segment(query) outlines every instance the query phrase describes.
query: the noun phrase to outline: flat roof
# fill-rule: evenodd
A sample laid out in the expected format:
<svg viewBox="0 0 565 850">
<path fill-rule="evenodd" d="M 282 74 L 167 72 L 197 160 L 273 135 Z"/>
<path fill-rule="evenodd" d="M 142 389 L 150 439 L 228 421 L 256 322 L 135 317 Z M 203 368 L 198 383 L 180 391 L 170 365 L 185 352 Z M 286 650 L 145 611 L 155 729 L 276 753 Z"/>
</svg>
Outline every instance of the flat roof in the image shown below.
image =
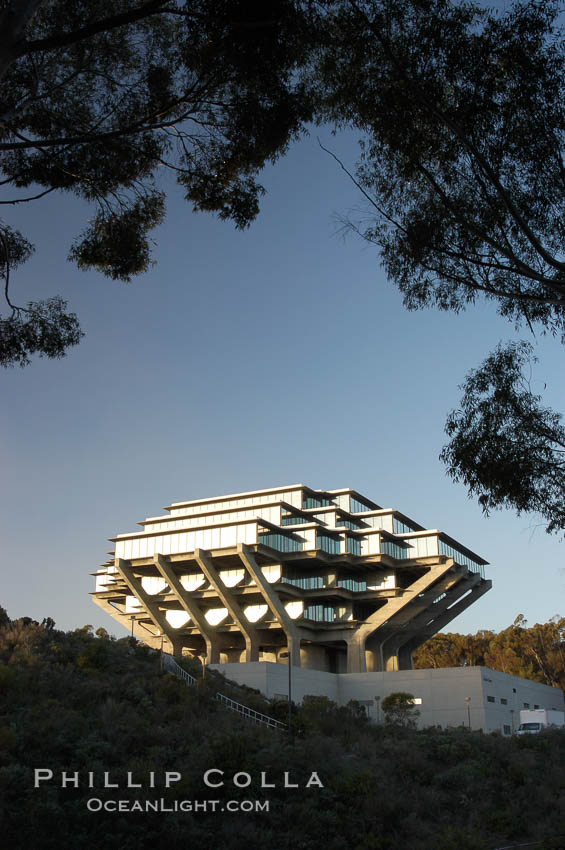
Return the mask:
<svg viewBox="0 0 565 850">
<path fill-rule="evenodd" d="M 340 489 L 327 491 L 329 495 L 334 495 L 332 496 L 347 494 L 354 496 L 357 500 L 362 502 L 366 504 L 370 509 L 375 510 L 379 510 L 380 506 L 376 503 L 367 497 L 363 495 L 357 491 L 350 488 L 344 488 Z"/>
<path fill-rule="evenodd" d="M 238 507 L 233 506 L 228 508 L 218 508 L 216 512 L 217 514 L 238 512 L 243 511 L 249 511 L 271 507 L 280 506 L 288 510 L 301 512 L 297 508 L 284 500 L 280 499 L 259 504 L 245 505 Z M 161 522 L 172 522 L 180 520 L 184 518 L 191 519 L 210 516 L 210 512 L 203 511 L 190 514 L 182 514 L 178 516 L 164 515 L 153 517 L 149 517 L 142 521 L 138 521 L 136 524 L 144 526 Z"/>
<path fill-rule="evenodd" d="M 162 509 L 169 510 L 191 505 L 209 504 L 234 499 L 238 499 L 253 496 L 257 496 L 279 492 L 284 492 L 296 490 L 305 490 L 312 494 L 325 495 L 330 495 L 330 491 L 320 490 L 316 490 L 304 484 L 292 484 L 294 485 L 280 486 L 259 490 L 228 494 L 217 497 L 210 497 L 203 499 L 191 500 L 174 503 Z"/>
</svg>

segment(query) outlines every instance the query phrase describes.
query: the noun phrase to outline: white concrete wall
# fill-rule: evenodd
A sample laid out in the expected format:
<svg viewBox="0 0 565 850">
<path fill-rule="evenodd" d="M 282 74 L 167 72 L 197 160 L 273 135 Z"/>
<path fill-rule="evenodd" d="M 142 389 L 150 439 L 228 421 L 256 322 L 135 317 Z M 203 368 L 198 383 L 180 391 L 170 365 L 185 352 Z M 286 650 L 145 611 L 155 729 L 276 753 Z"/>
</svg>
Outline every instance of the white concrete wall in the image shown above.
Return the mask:
<svg viewBox="0 0 565 850">
<path fill-rule="evenodd" d="M 426 536 L 405 536 L 405 542 L 411 547 L 409 557 L 411 558 L 424 557 L 428 557 L 437 555 L 439 551 L 438 546 L 438 535 L 436 534 Z"/>
<path fill-rule="evenodd" d="M 268 697 L 273 698 L 278 695 L 288 697 L 288 664 L 265 662 L 251 662 L 244 664 L 222 664 L 208 665 L 212 669 L 216 669 L 223 673 L 227 678 L 258 689 Z M 338 693 L 338 675 L 315 670 L 293 667 L 291 673 L 292 700 L 300 703 L 306 695 L 326 695 L 331 699 L 337 702 L 339 698 Z"/>
<path fill-rule="evenodd" d="M 193 531 L 117 540 L 115 552 L 117 557 L 126 559 L 152 557 L 156 552 L 165 555 L 189 552 L 193 552 L 196 548 L 209 549 L 234 548 L 239 542 L 254 545 L 257 541 L 257 523 L 247 523 L 239 525 L 230 525 Z"/>
<path fill-rule="evenodd" d="M 342 706 L 354 699 L 368 703 L 369 717 L 375 721 L 383 721 L 381 704 L 384 697 L 393 692 L 406 691 L 422 702 L 416 706 L 420 713 L 418 724 L 420 728 L 437 725 L 443 727 L 467 725 L 469 716 L 465 697 L 471 697 L 469 705 L 471 728 L 488 732 L 499 731 L 505 735 L 504 727 L 517 728 L 520 709 L 524 708 L 524 703 L 565 711 L 565 701 L 561 690 L 481 667 L 465 667 L 348 674 L 334 674 L 321 671 L 292 667 L 292 697 L 295 702 L 301 702 L 305 695 L 325 695 Z M 264 661 L 244 664 L 222 664 L 210 666 L 221 671 L 231 680 L 257 688 L 269 698 L 288 694 L 288 666 Z M 488 696 L 494 697 L 495 702 L 488 701 Z"/>
<path fill-rule="evenodd" d="M 377 529 L 382 529 L 393 533 L 393 516 L 392 512 L 370 516 L 362 516 L 363 521 L 367 523 L 371 527 Z"/>
<path fill-rule="evenodd" d="M 487 719 L 487 725 L 484 731 L 493 731 L 497 729 L 503 732 L 504 725 L 517 728 L 519 724 L 519 712 L 528 705 L 531 709 L 535 705 L 541 708 L 555 709 L 563 711 L 565 707 L 563 692 L 558 689 L 482 667 L 482 683 Z M 492 697 L 493 702 L 487 698 Z"/>
<path fill-rule="evenodd" d="M 214 500 L 208 503 L 204 502 L 198 502 L 191 504 L 179 503 L 171 507 L 170 515 L 175 516 L 199 513 L 212 513 L 221 509 L 235 508 L 239 509 L 249 506 L 254 506 L 270 502 L 285 501 L 297 507 L 301 507 L 302 495 L 302 490 L 287 490 L 283 489 L 275 492 L 271 491 L 263 494 L 253 493 L 239 495 L 235 494 L 230 498 Z"/>
<path fill-rule="evenodd" d="M 363 674 L 346 674 L 340 677 L 340 704 L 346 704 L 350 699 L 367 700 L 379 695 L 380 699 L 371 716 L 379 715 L 383 720 L 380 705 L 385 697 L 392 693 L 402 691 L 410 693 L 422 703 L 415 706 L 420 712 L 417 725 L 422 728 L 435 725 L 446 727 L 467 724 L 468 719 L 465 696 L 471 696 L 471 727 L 476 729 L 484 728 L 485 719 L 480 670 L 480 668 L 452 668 L 369 673 Z"/>
<path fill-rule="evenodd" d="M 211 513 L 204 516 L 199 515 L 179 518 L 173 515 L 169 517 L 163 517 L 161 521 L 148 523 L 144 528 L 145 532 L 151 533 L 166 530 L 191 528 L 196 526 L 236 523 L 246 520 L 260 517 L 276 525 L 281 525 L 281 504 L 264 506 L 258 504 L 241 510 L 219 513 Z"/>
</svg>

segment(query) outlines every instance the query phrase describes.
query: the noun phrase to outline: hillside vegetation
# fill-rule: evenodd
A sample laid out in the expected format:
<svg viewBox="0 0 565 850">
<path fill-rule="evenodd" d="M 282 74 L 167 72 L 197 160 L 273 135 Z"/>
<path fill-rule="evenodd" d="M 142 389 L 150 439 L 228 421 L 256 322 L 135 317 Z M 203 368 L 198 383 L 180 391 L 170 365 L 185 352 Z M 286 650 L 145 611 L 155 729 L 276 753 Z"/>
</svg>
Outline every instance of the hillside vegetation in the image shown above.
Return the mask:
<svg viewBox="0 0 565 850">
<path fill-rule="evenodd" d="M 543 850 L 563 848 L 565 831 L 565 735 L 559 732 L 509 739 L 459 729 L 418 731 L 393 724 L 370 727 L 356 704 L 341 709 L 325 698 L 311 698 L 293 712 L 294 734 L 253 726 L 227 710 L 213 698 L 217 689 L 284 721 L 287 705 L 268 703 L 259 693 L 235 687 L 217 675 L 192 688 L 160 670 L 159 655 L 129 638 L 117 640 L 88 627 L 67 633 L 57 630 L 49 618 L 40 624 L 25 618 L 12 622 L 4 615 L 0 621 L 0 794 L 3 801 L 0 832 L 3 849 L 59 850 L 99 847 L 105 850 L 139 850 L 143 848 L 252 848 L 315 850 L 489 850 L 516 841 L 539 840 Z M 124 800 L 128 803 L 161 800 L 170 811 L 89 811 L 89 799 L 99 801 Z M 268 801 L 269 811 L 225 811 L 228 801 Z M 224 770 L 224 787 L 207 788 L 202 778 L 208 769 Z M 62 772 L 79 772 L 80 787 L 61 787 Z M 53 771 L 53 779 L 33 788 L 36 768 Z M 194 811 L 194 802 L 218 800 L 217 811 Z M 164 771 L 178 771 L 183 779 L 164 788 Z M 249 774 L 250 786 L 238 788 L 231 779 L 237 773 Z M 315 770 L 324 787 L 304 787 Z M 180 801 L 191 801 L 193 811 L 173 811 Z M 104 771 L 119 788 L 103 788 Z M 284 772 L 299 788 L 284 788 Z M 261 788 L 261 773 L 275 788 Z M 127 788 L 128 771 L 132 781 L 145 787 Z M 93 788 L 88 788 L 88 772 L 93 772 Z M 153 771 L 155 788 L 148 787 Z"/>
</svg>

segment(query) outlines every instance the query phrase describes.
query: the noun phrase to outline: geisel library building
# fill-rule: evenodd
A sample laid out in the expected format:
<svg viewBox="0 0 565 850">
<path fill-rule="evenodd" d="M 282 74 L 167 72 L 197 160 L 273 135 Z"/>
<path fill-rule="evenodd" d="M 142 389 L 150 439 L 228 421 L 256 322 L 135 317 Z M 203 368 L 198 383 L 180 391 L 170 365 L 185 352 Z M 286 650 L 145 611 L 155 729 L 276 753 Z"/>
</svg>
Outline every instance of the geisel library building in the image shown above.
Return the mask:
<svg viewBox="0 0 565 850">
<path fill-rule="evenodd" d="M 342 705 L 355 698 L 364 704 L 370 717 L 378 721 L 380 699 L 394 691 L 410 691 L 419 707 L 421 725 L 470 723 L 473 727 L 509 733 L 518 721 L 518 710 L 526 706 L 564 708 L 561 691 L 479 667 L 412 670 L 412 652 L 492 587 L 484 575 L 485 560 L 443 532 L 424 528 L 395 509 L 385 509 L 353 490 L 314 491 L 305 484 L 170 504 L 167 516 L 151 517 L 139 523 L 144 530 L 111 538 L 116 550 L 95 576 L 94 601 L 144 643 L 177 655 L 190 654 L 226 673 L 230 679 L 258 688 L 269 697 L 288 697 L 288 663 L 292 663 L 292 697 L 299 701 L 306 694 L 326 695 Z"/>
</svg>

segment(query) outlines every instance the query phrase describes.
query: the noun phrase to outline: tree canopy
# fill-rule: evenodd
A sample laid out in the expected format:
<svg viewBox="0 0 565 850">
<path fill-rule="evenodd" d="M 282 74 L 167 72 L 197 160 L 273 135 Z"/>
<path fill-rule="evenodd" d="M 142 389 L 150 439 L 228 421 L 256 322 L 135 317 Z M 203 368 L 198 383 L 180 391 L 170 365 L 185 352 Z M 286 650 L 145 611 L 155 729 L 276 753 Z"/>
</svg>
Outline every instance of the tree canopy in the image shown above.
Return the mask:
<svg viewBox="0 0 565 850">
<path fill-rule="evenodd" d="M 565 46 L 556 1 L 514 2 L 502 10 L 454 0 L 412 0 L 398 5 L 376 0 L 272 0 L 267 9 L 255 0 L 79 0 L 5 0 L 0 3 L 0 178 L 5 191 L 4 205 L 32 203 L 53 192 L 71 192 L 92 205 L 93 215 L 69 245 L 69 260 L 127 282 L 151 265 L 150 232 L 164 219 L 165 198 L 159 173 L 171 171 L 193 209 L 209 211 L 243 229 L 256 217 L 263 188 L 257 180 L 264 164 L 277 158 L 312 118 L 360 131 L 362 154 L 353 178 L 369 204 L 369 220 L 351 225 L 378 247 L 387 275 L 400 288 L 409 309 L 431 306 L 458 311 L 484 296 L 509 320 L 565 336 L 565 112 Z M 562 529 L 560 417 L 520 390 L 525 348 L 501 350 L 467 381 L 461 408 L 446 423 L 451 442 L 442 453 L 451 475 L 464 481 L 486 510 L 503 505 L 541 512 L 552 531 Z M 33 353 L 59 358 L 82 337 L 78 318 L 58 295 L 30 303 L 14 294 L 14 275 L 34 249 L 25 235 L 0 219 L 0 269 L 8 313 L 0 319 L 0 364 L 28 364 Z M 513 473 L 503 456 L 503 439 L 493 429 L 500 422 L 519 462 Z M 505 369 L 506 386 L 478 389 L 495 367 Z M 479 451 L 473 429 L 492 442 Z M 481 398 L 481 418 L 471 408 Z"/>
<path fill-rule="evenodd" d="M 449 413 L 445 431 L 451 439 L 442 452 L 441 457 L 454 480 L 461 480 L 487 513 L 493 508 L 510 507 L 518 513 L 534 512 L 544 519 L 547 531 L 565 533 L 565 428 L 560 414 L 541 405 L 541 395 L 533 393 L 524 373 L 533 357 L 532 345 L 524 342 L 501 345 L 478 368 L 469 373 L 462 387 L 464 391 L 460 408 Z"/>
<path fill-rule="evenodd" d="M 166 201 L 159 182 L 159 171 L 170 169 L 194 209 L 212 212 L 243 229 L 257 215 L 262 188 L 256 178 L 264 163 L 280 155 L 310 116 L 310 107 L 294 72 L 308 44 L 304 20 L 292 0 L 275 0 L 267 6 L 247 0 L 146 0 L 26 0 L 8 0 L 0 5 L 0 165 L 4 204 L 29 203 L 55 191 L 70 192 L 93 204 L 93 217 L 70 245 L 69 258 L 83 268 L 94 268 L 114 279 L 127 281 L 150 266 L 151 254 L 148 235 L 163 219 Z M 77 318 L 58 297 L 22 305 L 10 289 L 10 275 L 34 250 L 24 235 L 0 221 L 0 267 L 9 314 L 1 320 L 0 363 L 26 365 L 32 352 L 58 358 L 82 336 Z"/>
<path fill-rule="evenodd" d="M 499 312 L 515 321 L 539 322 L 551 331 L 565 331 L 565 229 L 562 216 L 565 197 L 565 116 L 562 108 L 565 80 L 565 48 L 557 20 L 561 8 L 551 0 L 529 3 L 514 2 L 503 11 L 489 10 L 474 3 L 445 0 L 414 0 L 396 5 L 373 0 L 330 3 L 315 73 L 322 98 L 320 106 L 324 119 L 358 128 L 362 135 L 362 155 L 354 178 L 369 204 L 368 223 L 353 226 L 379 248 L 387 275 L 401 288 L 407 308 L 432 306 L 459 311 L 481 295 L 496 302 Z"/>
<path fill-rule="evenodd" d="M 463 635 L 455 633 L 437 634 L 417 649 L 414 655 L 414 664 L 417 669 L 468 666 L 486 666 L 498 671 L 532 680 L 565 690 L 565 618 L 557 616 L 545 623 L 530 626 L 521 613 L 510 626 L 498 633 L 488 630 L 481 630 L 473 635 Z"/>
<path fill-rule="evenodd" d="M 317 3 L 276 0 L 268 6 L 246 0 L 135 0 L 70 2 L 66 0 L 6 0 L 0 7 L 0 158 L 3 187 L 13 195 L 1 203 L 23 203 L 55 191 L 70 191 L 93 204 L 94 217 L 70 245 L 69 259 L 123 281 L 146 269 L 151 261 L 148 233 L 163 219 L 165 198 L 158 181 L 158 170 L 171 169 L 194 209 L 211 211 L 243 228 L 256 216 L 262 188 L 256 178 L 265 162 L 281 154 L 311 116 L 362 131 L 363 152 L 355 180 L 371 204 L 372 221 L 361 232 L 379 247 L 388 276 L 398 284 L 410 309 L 430 304 L 458 311 L 481 294 L 496 301 L 502 314 L 563 332 L 565 293 L 563 117 L 562 108 L 565 53 L 557 25 L 558 5 L 550 0 L 513 4 L 501 13 L 467 2 L 416 0 L 394 5 L 377 0 L 327 0 Z M 9 272 L 30 255 L 31 245 L 5 223 L 0 241 L 0 264 L 12 317 L 3 322 L 8 341 L 16 330 L 26 340 L 10 361 L 9 343 L 0 361 L 26 363 L 29 349 L 57 356 L 81 338 L 77 318 L 71 313 L 58 339 L 37 330 L 38 323 L 54 328 L 66 305 L 54 299 L 25 308 L 9 300 Z"/>
<path fill-rule="evenodd" d="M 413 694 L 406 692 L 399 691 L 390 693 L 382 700 L 381 705 L 386 722 L 397 726 L 404 727 L 415 728 L 418 717 L 420 713 L 415 707 L 415 699 Z"/>
<path fill-rule="evenodd" d="M 345 223 L 378 247 L 387 275 L 399 288 L 409 310 L 430 306 L 459 312 L 483 296 L 516 325 L 538 326 L 565 339 L 565 112 L 565 41 L 559 18 L 562 9 L 552 0 L 512 3 L 502 9 L 487 9 L 476 3 L 445 0 L 413 0 L 395 5 L 377 0 L 329 3 L 315 73 L 324 119 L 360 130 L 363 152 L 354 174 L 342 163 L 368 203 L 365 221 Z M 551 532 L 565 529 L 563 446 L 564 433 L 560 415 L 542 406 L 540 397 L 525 387 L 529 348 L 514 344 L 498 350 L 465 380 L 461 409 L 451 413 L 445 429 L 451 440 L 441 454 L 452 477 L 464 482 L 486 511 L 501 506 L 540 513 Z"/>
</svg>

